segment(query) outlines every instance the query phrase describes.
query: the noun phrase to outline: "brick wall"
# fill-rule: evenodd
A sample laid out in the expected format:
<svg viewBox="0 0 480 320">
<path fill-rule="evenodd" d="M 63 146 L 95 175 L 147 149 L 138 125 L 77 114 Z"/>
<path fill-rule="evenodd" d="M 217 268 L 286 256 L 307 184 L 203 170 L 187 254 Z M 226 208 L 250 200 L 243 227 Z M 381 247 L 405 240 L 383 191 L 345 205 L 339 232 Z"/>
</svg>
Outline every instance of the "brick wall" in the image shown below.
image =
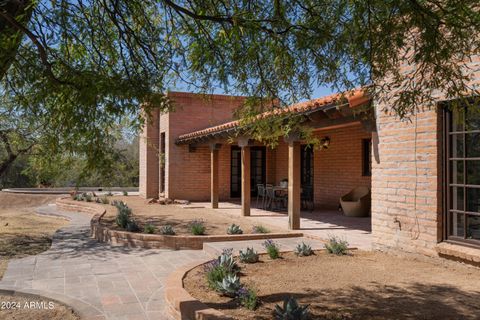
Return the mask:
<svg viewBox="0 0 480 320">
<path fill-rule="evenodd" d="M 338 208 L 339 198 L 354 188 L 360 186 L 365 186 L 370 187 L 371 179 L 369 176 L 362 176 L 362 139 L 369 139 L 371 134 L 365 131 L 359 123 L 346 127 L 334 129 L 320 130 L 315 133 L 320 138 L 327 136 L 330 138 L 331 142 L 328 149 L 314 151 L 314 201 L 316 208 L 321 208 L 334 209 Z M 288 177 L 288 148 L 286 143 L 282 142 L 276 150 L 276 168 L 275 183 L 277 184 L 283 179 Z"/>
<path fill-rule="evenodd" d="M 158 172 L 159 168 L 158 163 L 159 134 L 159 114 L 158 109 L 152 111 L 151 119 L 145 123 L 145 124 L 140 135 L 139 156 L 139 190 L 140 196 L 148 198 L 158 196 Z"/>
</svg>

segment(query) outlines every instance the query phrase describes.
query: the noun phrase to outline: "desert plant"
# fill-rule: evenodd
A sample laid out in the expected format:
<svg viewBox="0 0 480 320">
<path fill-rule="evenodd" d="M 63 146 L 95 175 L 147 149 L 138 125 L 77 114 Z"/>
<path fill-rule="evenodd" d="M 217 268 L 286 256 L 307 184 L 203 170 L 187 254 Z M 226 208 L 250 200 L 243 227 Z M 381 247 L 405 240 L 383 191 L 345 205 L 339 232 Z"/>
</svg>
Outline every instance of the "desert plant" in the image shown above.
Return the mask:
<svg viewBox="0 0 480 320">
<path fill-rule="evenodd" d="M 227 234 L 243 234 L 243 230 L 241 229 L 239 225 L 233 224 L 227 228 Z"/>
<path fill-rule="evenodd" d="M 252 228 L 252 233 L 253 233 L 260 234 L 258 233 L 263 234 L 270 233 L 270 230 L 265 227 L 261 225 L 257 225 Z"/>
<path fill-rule="evenodd" d="M 100 199 L 100 203 L 104 204 L 108 204 L 109 203 L 109 199 L 105 196 L 101 197 L 96 199 Z"/>
<path fill-rule="evenodd" d="M 279 247 L 273 240 L 269 239 L 263 243 L 264 248 L 266 249 L 267 253 L 271 259 L 276 259 L 280 257 L 280 254 Z"/>
<path fill-rule="evenodd" d="M 302 243 L 297 245 L 295 249 L 295 254 L 298 256 L 309 256 L 313 254 L 313 251 L 310 245 L 306 244 L 303 241 Z"/>
<path fill-rule="evenodd" d="M 223 267 L 226 271 L 227 273 L 232 274 L 237 274 L 240 270 L 240 268 L 236 262 L 232 254 L 232 250 L 228 249 L 230 250 L 224 250 L 224 252 L 217 258 L 218 262 L 219 265 Z"/>
<path fill-rule="evenodd" d="M 228 273 L 225 269 L 224 267 L 219 264 L 218 259 L 216 259 L 206 264 L 204 268 L 205 272 L 206 279 L 208 284 L 211 289 L 217 290 L 217 284 L 223 280 Z"/>
<path fill-rule="evenodd" d="M 131 219 L 132 211 L 126 204 L 121 201 L 120 201 L 115 204 L 117 208 L 116 224 L 120 227 L 125 229 L 130 221 Z"/>
<path fill-rule="evenodd" d="M 239 277 L 236 275 L 228 274 L 221 280 L 223 281 L 217 283 L 217 291 L 219 291 L 222 295 L 230 297 L 235 297 L 240 288 L 241 288 L 240 281 Z"/>
<path fill-rule="evenodd" d="M 136 232 L 140 231 L 140 228 L 135 220 L 135 219 L 130 218 L 127 223 L 125 229 L 130 232 Z"/>
<path fill-rule="evenodd" d="M 330 236 L 326 244 L 325 245 L 327 252 L 338 255 L 344 255 L 348 253 L 348 242 L 344 239 L 334 236 Z"/>
<path fill-rule="evenodd" d="M 86 202 L 92 202 L 92 195 L 88 193 L 84 193 L 83 197 Z"/>
<path fill-rule="evenodd" d="M 149 223 L 147 223 L 144 227 L 144 233 L 151 234 L 155 233 L 156 229 L 155 226 Z"/>
<path fill-rule="evenodd" d="M 81 194 L 77 194 L 74 196 L 74 200 L 79 201 L 83 201 L 83 195 Z"/>
<path fill-rule="evenodd" d="M 123 196 L 128 196 L 128 192 L 124 190 L 123 193 L 122 191 Z"/>
<path fill-rule="evenodd" d="M 256 291 L 253 289 L 243 287 L 238 290 L 237 294 L 241 305 L 250 310 L 254 310 L 257 308 L 259 301 Z"/>
<path fill-rule="evenodd" d="M 304 306 L 299 305 L 297 301 L 292 297 L 290 297 L 285 299 L 283 303 L 283 307 L 276 305 L 274 312 L 274 316 L 276 320 L 305 320 L 309 318 L 309 313 L 308 309 L 309 305 L 302 305 Z"/>
<path fill-rule="evenodd" d="M 175 235 L 175 232 L 172 226 L 170 225 L 165 225 L 160 228 L 160 233 L 163 235 Z"/>
<path fill-rule="evenodd" d="M 241 262 L 246 263 L 254 263 L 258 262 L 259 258 L 259 256 L 257 252 L 252 248 L 247 247 L 244 253 L 241 249 L 239 252 L 239 258 Z"/>
<path fill-rule="evenodd" d="M 204 235 L 206 230 L 203 220 L 193 220 L 189 225 L 191 233 L 194 235 Z"/>
</svg>

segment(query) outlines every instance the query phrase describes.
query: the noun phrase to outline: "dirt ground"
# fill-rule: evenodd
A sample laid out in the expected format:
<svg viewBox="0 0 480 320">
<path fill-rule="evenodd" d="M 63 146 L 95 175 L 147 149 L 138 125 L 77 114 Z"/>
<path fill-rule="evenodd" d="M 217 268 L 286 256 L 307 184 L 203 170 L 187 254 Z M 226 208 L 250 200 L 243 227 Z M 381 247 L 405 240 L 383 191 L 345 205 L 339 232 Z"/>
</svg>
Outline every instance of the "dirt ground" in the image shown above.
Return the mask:
<svg viewBox="0 0 480 320">
<path fill-rule="evenodd" d="M 16 258 L 20 258 L 29 255 L 34 255 L 46 250 L 51 246 L 51 237 L 56 230 L 67 224 L 67 221 L 63 219 L 36 215 L 33 210 L 39 206 L 53 201 L 59 196 L 51 195 L 38 195 L 12 194 L 0 192 L 0 280 L 5 271 L 9 259 Z"/>
<path fill-rule="evenodd" d="M 321 252 L 309 257 L 297 257 L 291 253 L 283 255 L 282 259 L 273 261 L 262 255 L 260 264 L 240 264 L 242 268 L 241 282 L 257 290 L 262 303 L 256 311 L 239 308 L 236 303 L 229 298 L 221 297 L 215 292 L 209 289 L 205 280 L 203 266 L 190 271 L 184 281 L 185 289 L 195 297 L 210 306 L 238 319 L 271 319 L 275 304 L 282 304 L 284 297 L 295 296 L 301 304 L 309 304 L 313 319 L 479 319 L 480 311 L 480 269 L 448 261 L 427 258 L 419 260 L 389 255 L 377 252 L 369 252 L 356 251 L 350 256 L 334 256 Z"/>
<path fill-rule="evenodd" d="M 182 208 L 182 205 L 171 205 L 147 204 L 145 199 L 135 196 L 114 196 L 109 199 L 123 200 L 133 211 L 133 215 L 143 231 L 144 224 L 148 223 L 156 225 L 158 234 L 158 228 L 164 225 L 168 224 L 172 225 L 176 233 L 180 235 L 185 234 L 191 234 L 188 223 L 196 219 L 202 219 L 205 223 L 207 235 L 216 235 L 225 234 L 228 227 L 234 223 L 240 226 L 244 233 L 251 233 L 254 225 L 257 225 L 252 220 L 239 216 L 232 216 L 219 213 L 210 208 L 202 208 L 195 206 L 191 208 Z M 115 217 L 117 212 L 116 208 L 110 205 L 106 205 L 107 212 L 103 219 L 103 223 L 114 229 L 118 229 L 115 223 Z M 284 232 L 287 230 L 283 230 L 267 225 L 263 225 L 273 232 Z"/>
<path fill-rule="evenodd" d="M 0 319 L 5 320 L 75 320 L 80 319 L 73 311 L 71 308 L 45 298 L 37 298 L 17 296 L 0 295 Z"/>
</svg>

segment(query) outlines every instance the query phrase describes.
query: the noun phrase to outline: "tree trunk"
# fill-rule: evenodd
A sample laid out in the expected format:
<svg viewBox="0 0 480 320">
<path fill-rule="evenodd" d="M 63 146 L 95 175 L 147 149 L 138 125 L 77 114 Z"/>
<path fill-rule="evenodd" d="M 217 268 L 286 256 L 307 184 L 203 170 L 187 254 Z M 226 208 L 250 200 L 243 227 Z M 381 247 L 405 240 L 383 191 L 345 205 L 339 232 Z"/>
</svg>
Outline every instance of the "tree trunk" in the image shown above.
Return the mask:
<svg viewBox="0 0 480 320">
<path fill-rule="evenodd" d="M 17 159 L 18 155 L 16 154 L 10 154 L 8 157 L 1 162 L 0 163 L 0 177 L 1 177 L 5 174 L 16 159 Z"/>
</svg>

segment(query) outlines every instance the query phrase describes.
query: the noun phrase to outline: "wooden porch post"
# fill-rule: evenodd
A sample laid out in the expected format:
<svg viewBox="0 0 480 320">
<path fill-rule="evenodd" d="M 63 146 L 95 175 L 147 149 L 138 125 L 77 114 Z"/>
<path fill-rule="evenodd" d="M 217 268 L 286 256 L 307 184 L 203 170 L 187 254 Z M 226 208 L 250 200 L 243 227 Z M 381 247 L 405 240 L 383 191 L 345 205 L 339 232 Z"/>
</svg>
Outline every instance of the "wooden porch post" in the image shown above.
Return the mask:
<svg viewBox="0 0 480 320">
<path fill-rule="evenodd" d="M 238 144 L 241 148 L 241 206 L 241 210 L 242 216 L 250 216 L 251 197 L 250 176 L 251 178 L 250 169 L 250 148 L 248 145 L 248 138 L 244 137 L 238 139 Z"/>
<path fill-rule="evenodd" d="M 221 147 L 217 144 L 212 144 L 210 145 L 211 155 L 211 205 L 213 209 L 218 208 L 219 196 L 219 176 L 218 178 L 219 172 L 219 147 Z"/>
<path fill-rule="evenodd" d="M 300 189 L 301 191 L 300 182 L 300 164 L 301 158 L 300 149 L 300 141 L 293 139 L 288 142 L 288 205 L 289 225 L 289 229 L 295 230 L 300 229 L 300 214 L 301 206 Z"/>
</svg>

